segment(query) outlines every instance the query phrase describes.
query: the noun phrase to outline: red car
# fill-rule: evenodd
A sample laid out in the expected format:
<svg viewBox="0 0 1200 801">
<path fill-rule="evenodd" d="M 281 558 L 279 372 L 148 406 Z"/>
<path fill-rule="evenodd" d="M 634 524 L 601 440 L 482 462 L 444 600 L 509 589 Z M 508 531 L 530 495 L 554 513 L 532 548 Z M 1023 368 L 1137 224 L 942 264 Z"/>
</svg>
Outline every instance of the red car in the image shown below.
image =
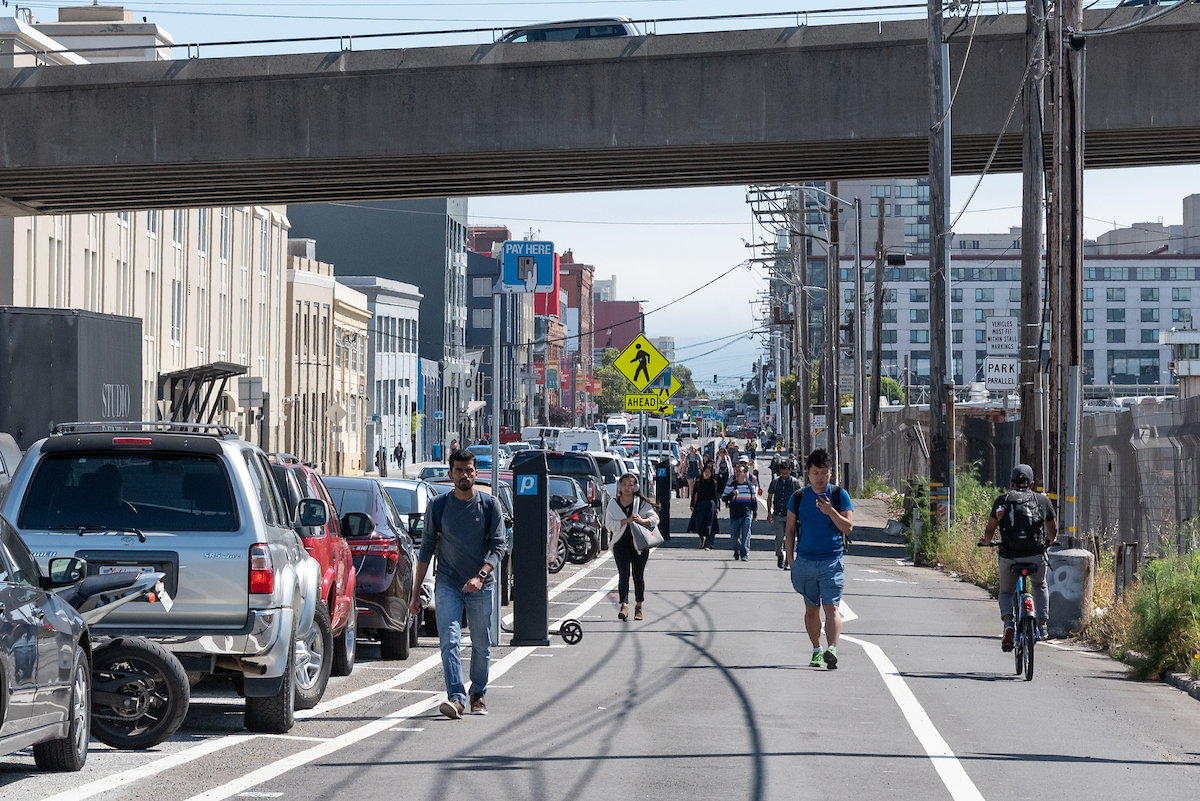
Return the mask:
<svg viewBox="0 0 1200 801">
<path fill-rule="evenodd" d="M 320 564 L 322 605 L 318 603 L 314 626 L 308 637 L 297 643 L 296 664 L 296 709 L 306 709 L 315 706 L 322 697 L 330 675 L 347 676 L 353 671 L 356 648 L 357 618 L 355 602 L 356 572 L 349 544 L 340 533 L 336 510 L 327 489 L 316 471 L 287 454 L 271 454 L 272 470 L 293 515 L 301 499 L 312 498 L 320 500 L 329 506 L 326 526 L 296 528 L 308 553 Z"/>
</svg>

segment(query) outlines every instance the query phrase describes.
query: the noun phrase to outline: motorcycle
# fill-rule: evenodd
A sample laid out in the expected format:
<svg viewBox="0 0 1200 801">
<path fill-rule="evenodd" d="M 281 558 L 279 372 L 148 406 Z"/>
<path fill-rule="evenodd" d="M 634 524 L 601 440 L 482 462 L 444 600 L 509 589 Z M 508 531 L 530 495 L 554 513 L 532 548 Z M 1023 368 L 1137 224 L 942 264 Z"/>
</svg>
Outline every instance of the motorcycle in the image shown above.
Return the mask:
<svg viewBox="0 0 1200 801">
<path fill-rule="evenodd" d="M 183 722 L 190 704 L 189 682 L 183 667 L 174 655 L 158 643 L 136 636 L 97 637 L 92 635 L 91 733 L 103 743 L 121 750 L 146 749 L 162 742 L 174 734 Z M 169 613 L 173 602 L 162 583 L 165 574 L 160 572 L 115 572 L 89 576 L 59 592 L 60 597 L 77 610 L 90 627 L 126 604 L 142 600 L 163 605 Z M 80 576 L 86 573 L 86 564 L 76 570 Z"/>
<path fill-rule="evenodd" d="M 565 545 L 565 560 L 575 564 L 583 564 L 595 558 L 600 551 L 600 525 L 594 509 L 587 503 L 576 503 L 558 511 L 562 521 L 562 531 L 560 539 Z"/>
</svg>

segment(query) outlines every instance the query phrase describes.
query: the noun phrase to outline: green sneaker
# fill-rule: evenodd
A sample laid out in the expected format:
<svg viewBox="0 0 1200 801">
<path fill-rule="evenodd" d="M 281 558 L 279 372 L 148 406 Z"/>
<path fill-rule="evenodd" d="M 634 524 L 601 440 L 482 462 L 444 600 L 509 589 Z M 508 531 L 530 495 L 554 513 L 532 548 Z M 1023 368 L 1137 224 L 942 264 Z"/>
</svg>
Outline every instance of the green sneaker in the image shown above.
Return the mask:
<svg viewBox="0 0 1200 801">
<path fill-rule="evenodd" d="M 819 668 L 824 666 L 824 659 L 823 654 L 820 650 L 813 653 L 809 666 Z"/>
<path fill-rule="evenodd" d="M 824 662 L 826 669 L 833 670 L 837 669 L 838 662 L 838 658 L 834 649 L 830 648 L 824 652 Z"/>
</svg>

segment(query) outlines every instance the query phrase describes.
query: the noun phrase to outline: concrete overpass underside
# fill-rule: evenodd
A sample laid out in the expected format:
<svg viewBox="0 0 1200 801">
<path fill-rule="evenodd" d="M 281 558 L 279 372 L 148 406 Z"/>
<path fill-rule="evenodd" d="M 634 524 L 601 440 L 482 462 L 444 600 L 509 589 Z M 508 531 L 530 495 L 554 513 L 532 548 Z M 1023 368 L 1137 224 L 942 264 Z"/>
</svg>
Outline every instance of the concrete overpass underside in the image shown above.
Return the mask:
<svg viewBox="0 0 1200 801">
<path fill-rule="evenodd" d="M 920 20 L 557 43 L 491 45 L 83 66 L 56 66 L 0 71 L 0 214 L 58 213 L 146 208 L 561 192 L 927 175 L 926 24 Z M 1200 75 L 1200 4 L 1158 22 L 1115 36 L 1092 39 L 1087 45 L 1086 164 L 1090 168 L 1200 163 L 1200 82 L 1187 77 Z M 1026 69 L 1023 15 L 982 18 L 953 110 L 953 170 L 960 175 L 982 171 Z M 1020 110 L 1005 130 L 992 172 L 1020 170 Z M 951 40 L 952 80 L 957 78 L 968 42 L 966 30 Z M 1107 20 L 1111 26 L 1147 13 L 1129 8 Z M 1095 27 L 1106 12 L 1088 12 L 1088 27 Z"/>
</svg>

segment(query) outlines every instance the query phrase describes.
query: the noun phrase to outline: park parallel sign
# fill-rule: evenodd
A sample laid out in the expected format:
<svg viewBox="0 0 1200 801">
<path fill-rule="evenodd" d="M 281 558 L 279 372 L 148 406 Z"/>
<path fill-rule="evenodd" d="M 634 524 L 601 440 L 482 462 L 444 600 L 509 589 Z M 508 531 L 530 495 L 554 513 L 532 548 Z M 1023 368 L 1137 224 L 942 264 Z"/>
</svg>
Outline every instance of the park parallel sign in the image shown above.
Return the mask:
<svg viewBox="0 0 1200 801">
<path fill-rule="evenodd" d="M 643 334 L 639 334 L 621 353 L 613 364 L 639 392 L 643 392 L 670 364 L 666 358 Z"/>
<path fill-rule="evenodd" d="M 985 381 L 987 390 L 1009 390 L 1018 388 L 1020 375 L 1019 359 L 1015 357 L 993 356 L 988 355 L 985 361 Z"/>
<path fill-rule="evenodd" d="M 648 393 L 644 394 L 625 394 L 625 411 L 644 412 L 659 412 L 661 407 L 660 400 L 660 396 L 656 393 Z"/>
</svg>

